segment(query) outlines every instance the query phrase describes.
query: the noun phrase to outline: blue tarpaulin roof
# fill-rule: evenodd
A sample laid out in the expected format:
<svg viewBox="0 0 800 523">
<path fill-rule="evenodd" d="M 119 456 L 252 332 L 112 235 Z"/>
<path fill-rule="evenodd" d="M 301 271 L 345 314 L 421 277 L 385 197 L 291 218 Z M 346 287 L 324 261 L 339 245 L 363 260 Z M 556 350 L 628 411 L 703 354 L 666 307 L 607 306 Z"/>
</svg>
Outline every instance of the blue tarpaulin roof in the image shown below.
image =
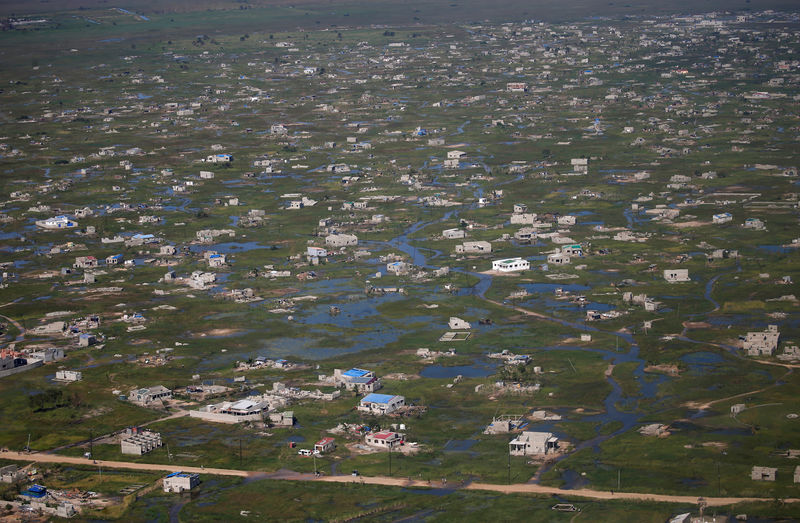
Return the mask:
<svg viewBox="0 0 800 523">
<path fill-rule="evenodd" d="M 361 369 L 355 368 L 351 369 L 343 372 L 342 374 L 343 376 L 352 377 L 362 377 L 368 374 L 370 372 L 369 371 Z"/>
<path fill-rule="evenodd" d="M 396 397 L 391 395 L 371 393 L 366 396 L 362 399 L 362 402 L 379 403 L 388 403 L 391 399 Z"/>
</svg>

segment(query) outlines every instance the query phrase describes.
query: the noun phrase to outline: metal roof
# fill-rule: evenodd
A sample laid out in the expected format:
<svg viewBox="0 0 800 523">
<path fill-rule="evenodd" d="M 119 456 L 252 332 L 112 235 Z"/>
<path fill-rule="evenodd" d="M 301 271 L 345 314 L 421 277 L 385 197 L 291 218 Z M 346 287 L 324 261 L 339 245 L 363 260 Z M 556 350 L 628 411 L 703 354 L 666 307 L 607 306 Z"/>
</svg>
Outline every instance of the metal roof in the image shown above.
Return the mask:
<svg viewBox="0 0 800 523">
<path fill-rule="evenodd" d="M 384 394 L 370 393 L 361 400 L 362 403 L 389 403 L 392 399 L 398 396 L 388 395 Z"/>
</svg>

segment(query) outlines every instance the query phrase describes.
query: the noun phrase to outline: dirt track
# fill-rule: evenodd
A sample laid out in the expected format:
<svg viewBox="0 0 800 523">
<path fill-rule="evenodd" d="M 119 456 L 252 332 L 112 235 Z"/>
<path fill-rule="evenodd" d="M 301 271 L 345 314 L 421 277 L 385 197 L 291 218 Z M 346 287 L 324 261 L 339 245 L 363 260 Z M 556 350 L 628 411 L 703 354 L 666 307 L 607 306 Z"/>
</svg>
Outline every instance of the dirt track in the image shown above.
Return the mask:
<svg viewBox="0 0 800 523">
<path fill-rule="evenodd" d="M 698 497 L 630 492 L 614 492 L 586 489 L 569 490 L 527 483 L 507 485 L 489 484 L 484 483 L 450 484 L 381 476 L 370 477 L 362 476 L 322 476 L 318 478 L 311 474 L 303 474 L 285 470 L 272 473 L 242 470 L 195 467 L 161 464 L 134 463 L 111 461 L 94 462 L 87 458 L 35 453 L 4 452 L 0 454 L 0 458 L 28 462 L 71 464 L 138 470 L 169 472 L 179 471 L 206 474 L 243 477 L 261 476 L 266 479 L 280 480 L 313 481 L 340 483 L 353 483 L 404 487 L 456 489 L 546 495 L 557 495 L 569 498 L 582 498 L 608 500 L 616 499 L 636 501 L 651 501 L 669 503 L 694 504 L 698 503 Z M 746 502 L 774 502 L 774 498 L 730 497 L 704 497 L 707 506 L 723 506 Z M 798 498 L 781 500 L 786 503 L 795 503 L 800 502 Z"/>
</svg>

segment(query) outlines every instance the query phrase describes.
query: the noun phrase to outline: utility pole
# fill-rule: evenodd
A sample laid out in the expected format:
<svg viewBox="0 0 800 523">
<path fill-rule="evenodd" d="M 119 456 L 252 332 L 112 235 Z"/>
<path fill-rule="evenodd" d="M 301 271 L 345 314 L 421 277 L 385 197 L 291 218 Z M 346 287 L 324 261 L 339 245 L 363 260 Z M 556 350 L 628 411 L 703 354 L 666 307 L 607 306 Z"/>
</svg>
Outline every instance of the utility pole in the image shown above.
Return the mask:
<svg viewBox="0 0 800 523">
<path fill-rule="evenodd" d="M 510 448 L 509 446 L 508 457 L 507 478 L 507 482 L 510 486 L 511 482 L 511 457 Z"/>
<path fill-rule="evenodd" d="M 316 463 L 316 454 L 311 453 L 313 454 L 312 455 L 314 466 L 314 471 L 315 477 L 318 475 Z"/>
</svg>

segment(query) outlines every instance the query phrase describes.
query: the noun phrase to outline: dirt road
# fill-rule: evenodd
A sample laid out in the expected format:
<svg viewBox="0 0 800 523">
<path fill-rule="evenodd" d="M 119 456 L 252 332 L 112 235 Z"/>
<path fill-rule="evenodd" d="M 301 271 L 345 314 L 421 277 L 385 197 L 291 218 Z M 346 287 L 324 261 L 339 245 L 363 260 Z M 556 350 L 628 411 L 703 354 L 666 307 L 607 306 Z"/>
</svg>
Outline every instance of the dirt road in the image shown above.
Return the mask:
<svg viewBox="0 0 800 523">
<path fill-rule="evenodd" d="M 316 477 L 312 474 L 304 474 L 286 470 L 270 473 L 243 470 L 196 467 L 160 464 L 135 463 L 112 461 L 99 461 L 95 463 L 90 459 L 49 454 L 9 452 L 0 453 L 0 458 L 27 462 L 71 464 L 169 473 L 179 471 L 203 474 L 243 477 L 262 477 L 266 479 L 378 485 L 421 488 L 437 488 L 545 495 L 556 495 L 568 498 L 579 498 L 609 500 L 653 501 L 667 503 L 694 504 L 698 503 L 698 497 L 630 492 L 613 492 L 588 489 L 580 489 L 570 490 L 527 483 L 506 485 L 479 483 L 469 483 L 461 486 L 457 483 L 447 484 L 402 478 L 378 476 L 373 477 L 361 476 L 326 476 Z M 723 506 L 746 502 L 774 502 L 774 498 L 734 497 L 704 497 L 707 506 Z M 800 502 L 799 498 L 782 499 L 786 503 L 795 503 Z"/>
</svg>

